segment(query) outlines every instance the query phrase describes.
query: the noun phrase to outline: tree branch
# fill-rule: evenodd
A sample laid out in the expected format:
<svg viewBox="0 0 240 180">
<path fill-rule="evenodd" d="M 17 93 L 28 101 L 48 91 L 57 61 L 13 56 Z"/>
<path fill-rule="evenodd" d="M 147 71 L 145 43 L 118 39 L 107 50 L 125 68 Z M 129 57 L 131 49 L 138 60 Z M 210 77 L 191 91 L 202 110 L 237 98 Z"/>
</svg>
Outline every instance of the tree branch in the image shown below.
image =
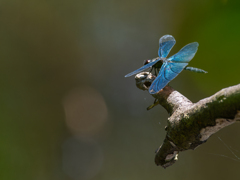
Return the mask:
<svg viewBox="0 0 240 180">
<path fill-rule="evenodd" d="M 153 95 L 165 109 L 166 109 L 170 116 L 168 119 L 168 124 L 165 129 L 167 132 L 164 142 L 157 150 L 155 158 L 155 163 L 165 168 L 175 163 L 178 155 L 180 151 L 184 151 L 190 149 L 194 149 L 201 144 L 207 141 L 210 136 L 225 127 L 232 124 L 237 121 L 240 121 L 240 84 L 223 89 L 208 98 L 203 99 L 196 103 L 192 103 L 191 101 L 168 85 L 161 90 L 156 94 Z M 137 87 L 143 90 L 147 90 L 155 78 L 151 73 L 143 72 L 144 73 L 137 74 L 135 78 Z"/>
</svg>

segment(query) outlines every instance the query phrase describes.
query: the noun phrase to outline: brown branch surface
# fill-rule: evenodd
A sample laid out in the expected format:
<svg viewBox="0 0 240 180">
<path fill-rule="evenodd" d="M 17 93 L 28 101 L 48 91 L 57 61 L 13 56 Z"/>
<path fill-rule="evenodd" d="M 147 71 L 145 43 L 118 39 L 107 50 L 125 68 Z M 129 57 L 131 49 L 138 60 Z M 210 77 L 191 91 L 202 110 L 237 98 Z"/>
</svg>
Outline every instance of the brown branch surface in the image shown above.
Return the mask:
<svg viewBox="0 0 240 180">
<path fill-rule="evenodd" d="M 156 152 L 155 163 L 165 168 L 175 163 L 178 155 L 180 151 L 184 151 L 190 149 L 194 149 L 201 144 L 207 141 L 210 136 L 225 127 L 232 124 L 237 121 L 240 121 L 240 84 L 223 89 L 208 98 L 203 99 L 196 103 L 192 103 L 191 101 L 168 85 L 152 96 L 158 100 L 160 105 L 164 107 L 170 115 L 166 129 L 167 133 L 163 143 Z M 147 90 L 150 85 L 155 78 L 151 73 L 143 72 L 144 73 L 137 74 L 135 78 L 137 86 L 138 87 L 143 90 Z"/>
</svg>

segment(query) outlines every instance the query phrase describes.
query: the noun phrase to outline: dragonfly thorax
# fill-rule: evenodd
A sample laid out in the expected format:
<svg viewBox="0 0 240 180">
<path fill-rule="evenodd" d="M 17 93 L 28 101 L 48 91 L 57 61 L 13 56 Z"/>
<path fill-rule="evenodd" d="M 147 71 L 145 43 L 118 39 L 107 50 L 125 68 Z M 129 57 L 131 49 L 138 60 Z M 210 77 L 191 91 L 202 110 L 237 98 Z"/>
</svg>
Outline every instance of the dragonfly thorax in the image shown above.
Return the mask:
<svg viewBox="0 0 240 180">
<path fill-rule="evenodd" d="M 165 63 L 166 59 L 166 58 L 157 57 L 157 58 L 145 60 L 143 61 L 143 65 L 146 65 L 153 62 L 157 61 L 156 64 L 155 63 L 152 67 L 156 68 L 160 68 L 162 65 L 164 61 Z"/>
<path fill-rule="evenodd" d="M 154 63 L 153 68 L 160 69 L 162 65 L 166 60 L 166 58 L 163 58 L 160 57 L 152 59 L 152 63 L 153 62 L 160 59 L 160 61 L 158 61 L 155 65 Z"/>
</svg>

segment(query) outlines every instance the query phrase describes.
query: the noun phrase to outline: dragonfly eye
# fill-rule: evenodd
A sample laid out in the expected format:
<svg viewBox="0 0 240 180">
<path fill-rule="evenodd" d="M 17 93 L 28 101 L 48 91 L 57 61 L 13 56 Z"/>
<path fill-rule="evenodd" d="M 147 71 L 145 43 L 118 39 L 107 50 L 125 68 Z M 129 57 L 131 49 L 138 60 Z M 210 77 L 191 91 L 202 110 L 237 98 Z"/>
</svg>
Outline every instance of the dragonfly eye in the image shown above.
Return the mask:
<svg viewBox="0 0 240 180">
<path fill-rule="evenodd" d="M 150 63 L 151 61 L 149 58 L 148 60 L 144 60 L 143 63 L 145 65 Z"/>
</svg>

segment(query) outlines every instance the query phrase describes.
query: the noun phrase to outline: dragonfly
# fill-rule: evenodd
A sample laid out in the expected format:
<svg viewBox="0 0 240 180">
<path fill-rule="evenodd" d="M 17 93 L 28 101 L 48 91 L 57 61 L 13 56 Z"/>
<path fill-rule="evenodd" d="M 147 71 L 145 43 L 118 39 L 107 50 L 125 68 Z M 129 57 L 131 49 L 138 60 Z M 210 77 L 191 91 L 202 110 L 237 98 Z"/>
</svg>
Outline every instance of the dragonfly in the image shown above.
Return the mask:
<svg viewBox="0 0 240 180">
<path fill-rule="evenodd" d="M 199 73 L 206 73 L 208 72 L 201 69 L 192 67 L 187 67 L 188 63 L 192 60 L 196 53 L 198 49 L 199 43 L 195 42 L 188 44 L 182 48 L 179 52 L 168 58 L 167 57 L 170 51 L 174 45 L 175 45 L 176 41 L 172 35 L 163 35 L 159 40 L 159 44 L 158 57 L 151 60 L 147 60 L 144 62 L 144 66 L 126 75 L 125 76 L 125 77 L 129 77 L 133 75 L 137 74 L 147 69 L 151 68 L 150 73 L 154 68 L 157 76 L 149 88 L 149 93 L 151 94 L 155 94 L 161 90 L 183 70 L 187 70 Z M 157 75 L 156 71 L 156 70 L 159 71 Z"/>
</svg>

